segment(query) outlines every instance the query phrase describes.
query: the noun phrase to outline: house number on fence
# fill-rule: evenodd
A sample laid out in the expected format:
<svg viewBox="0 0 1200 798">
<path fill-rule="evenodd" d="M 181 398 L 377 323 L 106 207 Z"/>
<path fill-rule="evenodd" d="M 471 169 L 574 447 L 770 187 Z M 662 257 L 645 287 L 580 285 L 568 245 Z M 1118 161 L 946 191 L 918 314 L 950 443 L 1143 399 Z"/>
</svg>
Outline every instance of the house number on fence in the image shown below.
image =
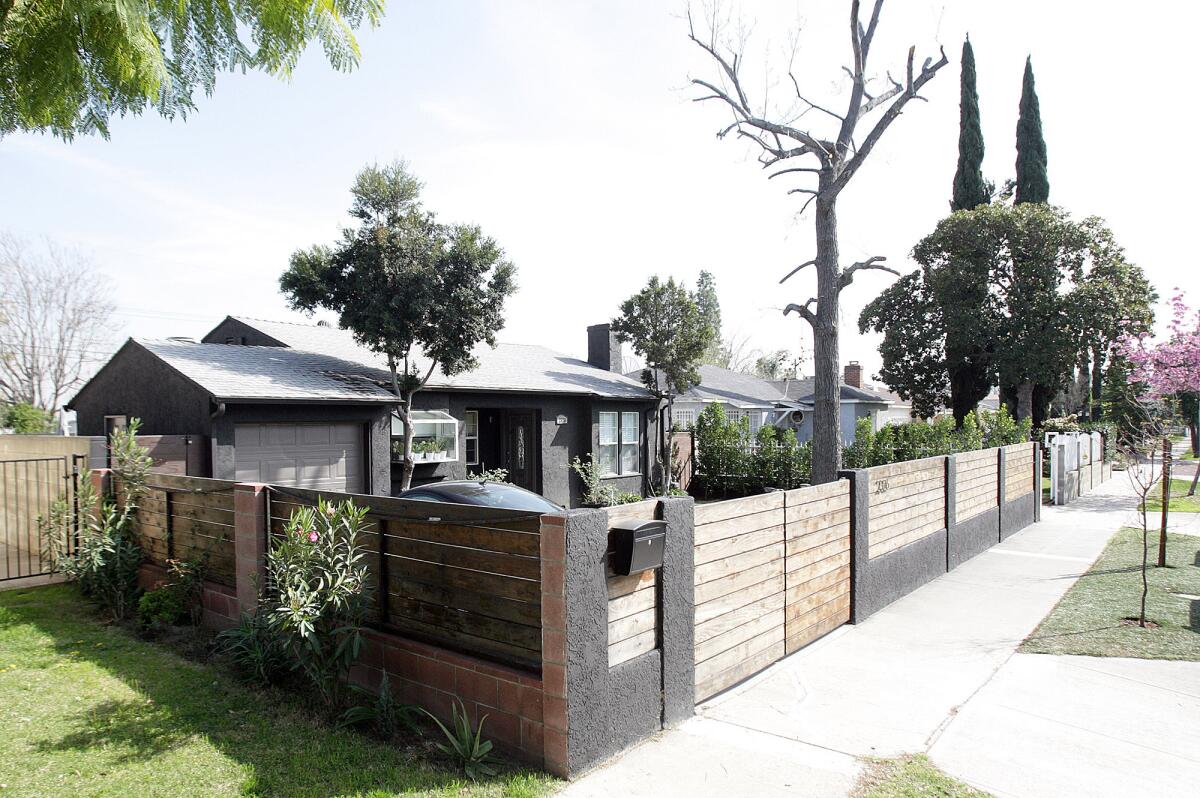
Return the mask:
<svg viewBox="0 0 1200 798">
<path fill-rule="evenodd" d="M 889 489 L 889 485 L 887 479 L 881 479 L 876 482 L 876 486 L 874 492 L 876 494 L 880 494 L 884 493 Z"/>
</svg>

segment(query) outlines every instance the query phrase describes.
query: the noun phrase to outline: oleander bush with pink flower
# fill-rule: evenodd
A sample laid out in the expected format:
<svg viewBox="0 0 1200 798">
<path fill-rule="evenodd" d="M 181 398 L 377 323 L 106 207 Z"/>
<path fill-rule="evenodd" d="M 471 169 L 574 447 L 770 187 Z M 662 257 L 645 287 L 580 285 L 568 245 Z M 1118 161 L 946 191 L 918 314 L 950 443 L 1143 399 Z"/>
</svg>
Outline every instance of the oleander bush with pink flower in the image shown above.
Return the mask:
<svg viewBox="0 0 1200 798">
<path fill-rule="evenodd" d="M 371 601 L 367 551 L 359 542 L 367 511 L 348 502 L 337 504 L 321 501 L 316 508 L 307 507 L 294 510 L 282 535 L 275 536 L 266 558 L 266 577 L 260 611 L 266 615 L 267 622 L 284 647 L 293 667 L 309 680 L 329 712 L 336 713 L 345 705 L 347 674 L 365 648 L 365 624 Z"/>
</svg>

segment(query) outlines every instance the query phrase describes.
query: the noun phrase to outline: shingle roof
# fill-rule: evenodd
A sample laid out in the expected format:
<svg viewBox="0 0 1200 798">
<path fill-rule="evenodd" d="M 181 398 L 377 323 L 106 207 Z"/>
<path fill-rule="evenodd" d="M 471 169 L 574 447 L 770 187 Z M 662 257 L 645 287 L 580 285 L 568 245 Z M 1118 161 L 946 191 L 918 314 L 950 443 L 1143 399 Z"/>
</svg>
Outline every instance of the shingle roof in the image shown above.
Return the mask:
<svg viewBox="0 0 1200 798">
<path fill-rule="evenodd" d="M 242 346 L 171 341 L 135 340 L 136 344 L 153 354 L 219 400 L 253 400 L 371 402 L 395 402 L 394 396 L 375 381 L 386 376 L 336 357 L 278 347 Z"/>
<path fill-rule="evenodd" d="M 624 399 L 653 399 L 638 380 L 597 368 L 584 361 L 564 356 L 541 346 L 499 343 L 494 349 L 482 343 L 474 352 L 480 365 L 471 371 L 448 377 L 435 370 L 426 389 L 572 394 Z M 338 328 L 261 320 L 243 317 L 232 317 L 285 344 L 291 351 L 317 353 L 363 368 L 370 374 L 386 374 L 386 363 L 382 357 L 359 345 L 350 332 Z M 279 347 L 261 347 L 280 351 Z"/>
<path fill-rule="evenodd" d="M 772 381 L 772 385 L 776 386 L 787 399 L 804 403 L 811 403 L 814 393 L 814 377 L 804 377 L 796 379 Z M 841 401 L 857 401 L 883 403 L 887 403 L 887 399 L 873 392 L 841 383 L 840 395 Z"/>
<path fill-rule="evenodd" d="M 675 398 L 681 401 L 720 402 L 743 408 L 772 408 L 784 398 L 780 390 L 769 382 L 751 375 L 711 365 L 704 365 L 699 368 L 701 382 Z M 641 380 L 642 369 L 626 373 L 628 377 Z"/>
</svg>

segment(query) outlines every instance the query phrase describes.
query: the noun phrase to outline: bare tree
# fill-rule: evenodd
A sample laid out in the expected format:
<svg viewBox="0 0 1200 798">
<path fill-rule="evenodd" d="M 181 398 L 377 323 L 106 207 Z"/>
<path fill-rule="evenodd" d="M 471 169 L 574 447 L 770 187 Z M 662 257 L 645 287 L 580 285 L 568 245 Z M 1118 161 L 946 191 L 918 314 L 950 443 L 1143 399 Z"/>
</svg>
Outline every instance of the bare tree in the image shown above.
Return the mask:
<svg viewBox="0 0 1200 798">
<path fill-rule="evenodd" d="M 860 0 L 852 0 L 849 18 L 851 64 L 842 68 L 850 80 L 849 100 L 842 114 L 806 98 L 789 62 L 788 76 L 796 98 L 790 107 L 776 114 L 765 102 L 753 102 L 740 72 L 744 58 L 740 43 L 732 47 L 720 39 L 719 25 L 714 14 L 708 37 L 699 38 L 689 8 L 689 38 L 712 58 L 718 67 L 716 80 L 692 79 L 692 83 L 706 92 L 696 102 L 715 100 L 728 108 L 733 120 L 717 134 L 720 139 L 733 132 L 761 150 L 759 160 L 764 169 L 774 169 L 769 178 L 792 175 L 816 179 L 816 185 L 791 188 L 788 193 L 809 195 L 800 213 L 815 201 L 815 256 L 786 274 L 781 283 L 810 265 L 816 268 L 818 294 L 802 304 L 788 304 L 783 313 L 795 312 L 811 325 L 814 335 L 814 366 L 813 483 L 835 480 L 841 459 L 838 317 L 839 295 L 861 270 L 880 270 L 900 274 L 884 264 L 885 256 L 873 256 L 843 268 L 839 262 L 836 199 L 911 99 L 922 99 L 918 92 L 948 61 L 943 49 L 940 60 L 926 59 L 918 70 L 915 66 L 915 47 L 909 47 L 903 82 L 887 76 L 888 85 L 873 92 L 868 89 L 868 61 L 884 0 L 875 0 L 865 27 L 860 18 Z M 801 119 L 811 111 L 829 122 L 832 134 L 819 133 L 816 125 L 798 126 Z M 855 137 L 860 122 L 882 109 L 863 138 Z"/>
<path fill-rule="evenodd" d="M 1150 444 L 1145 443 L 1145 438 L 1131 437 L 1120 446 L 1119 450 L 1125 463 L 1126 471 L 1138 500 L 1138 509 L 1141 526 L 1143 544 L 1141 570 L 1142 588 L 1139 613 L 1137 620 L 1140 627 L 1146 627 L 1146 601 L 1148 593 L 1149 540 L 1148 499 L 1163 469 L 1156 470 L 1156 438 L 1149 437 Z"/>
<path fill-rule="evenodd" d="M 81 255 L 47 241 L 44 255 L 32 252 L 26 243 L 11 235 L 0 233 L 0 399 L 12 403 L 26 403 L 54 412 L 100 358 L 100 350 L 107 337 L 114 308 L 100 276 Z"/>
</svg>

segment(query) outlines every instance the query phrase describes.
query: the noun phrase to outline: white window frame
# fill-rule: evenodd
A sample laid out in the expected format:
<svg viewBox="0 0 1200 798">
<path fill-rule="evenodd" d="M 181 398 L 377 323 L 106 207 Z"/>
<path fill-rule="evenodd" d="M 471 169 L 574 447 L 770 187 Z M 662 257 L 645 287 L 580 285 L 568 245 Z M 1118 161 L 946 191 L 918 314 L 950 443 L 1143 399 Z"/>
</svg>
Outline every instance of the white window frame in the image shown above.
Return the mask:
<svg viewBox="0 0 1200 798">
<path fill-rule="evenodd" d="M 479 411 L 475 410 L 465 410 L 464 429 L 464 456 L 467 465 L 479 465 Z M 471 458 L 471 446 L 472 440 L 474 443 L 474 459 Z M 474 434 L 472 434 L 472 427 L 474 427 Z"/>
<path fill-rule="evenodd" d="M 457 461 L 459 456 L 459 421 L 444 411 L 412 410 L 410 414 L 414 427 L 414 445 L 420 442 L 415 439 L 445 440 L 449 445 L 439 452 L 417 453 L 414 448 L 414 460 L 415 464 L 450 462 Z M 402 445 L 405 426 L 398 413 L 393 412 L 391 420 L 392 460 L 402 459 L 397 451 Z"/>
<path fill-rule="evenodd" d="M 682 409 L 678 408 L 673 408 L 672 415 L 672 426 L 677 425 L 686 430 L 694 427 L 696 419 L 696 413 L 695 409 L 691 408 Z M 686 415 L 686 424 L 684 421 L 683 415 Z"/>
<path fill-rule="evenodd" d="M 641 413 L 637 411 L 617 411 L 600 411 L 598 415 L 598 428 L 602 428 L 604 416 L 609 415 L 616 416 L 616 443 L 607 445 L 615 446 L 616 456 L 614 460 L 616 471 L 604 473 L 600 475 L 603 479 L 620 478 L 641 475 L 640 465 L 641 461 L 641 430 L 642 422 Z M 635 457 L 635 470 L 629 471 L 622 471 L 622 452 L 623 446 L 634 445 Z M 635 440 L 631 441 L 624 440 L 624 420 L 630 416 L 636 417 L 636 423 L 634 427 L 636 431 Z M 597 451 L 601 446 L 598 429 Z M 595 460 L 599 466 L 599 456 Z"/>
</svg>

